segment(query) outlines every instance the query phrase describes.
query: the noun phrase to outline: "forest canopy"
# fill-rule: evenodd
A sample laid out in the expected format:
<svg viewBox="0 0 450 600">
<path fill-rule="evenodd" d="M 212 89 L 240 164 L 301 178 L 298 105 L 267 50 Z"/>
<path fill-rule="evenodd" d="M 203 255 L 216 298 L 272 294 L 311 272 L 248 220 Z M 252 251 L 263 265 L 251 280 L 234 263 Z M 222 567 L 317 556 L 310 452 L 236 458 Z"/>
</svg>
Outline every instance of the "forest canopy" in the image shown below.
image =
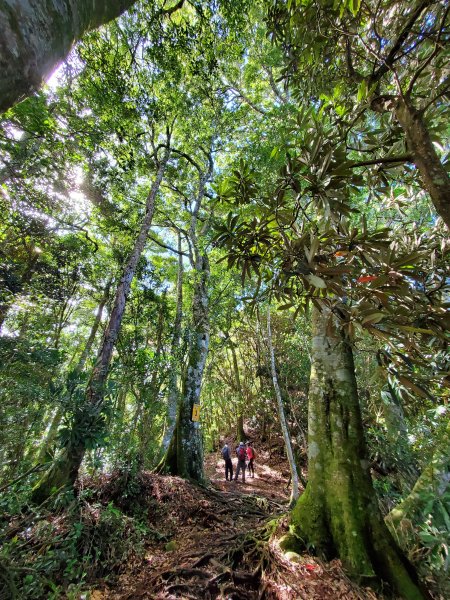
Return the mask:
<svg viewBox="0 0 450 600">
<path fill-rule="evenodd" d="M 444 599 L 450 593 L 449 264 L 450 192 L 449 163 L 449 2 L 445 0 L 329 0 L 191 1 L 143 0 L 135 2 L 81 2 L 75 13 L 64 0 L 44 15 L 39 2 L 13 2 L 0 5 L 0 272 L 0 536 L 0 579 L 5 585 L 5 598 L 62 598 L 85 591 L 99 578 L 119 571 L 108 550 L 122 539 L 124 565 L 138 546 L 160 539 L 145 519 L 143 482 L 178 476 L 199 490 L 214 490 L 206 465 L 224 444 L 252 440 L 271 456 L 279 452 L 289 476 L 290 497 L 276 519 L 257 527 L 255 548 L 269 548 L 275 538 L 286 556 L 314 555 L 326 561 L 338 558 L 347 575 L 384 597 Z M 255 597 L 281 598 L 263 578 L 268 553 L 252 568 Z M 110 501 L 101 500 L 102 485 L 110 476 L 122 482 Z M 100 512 L 95 526 L 84 521 L 87 505 Z M 124 498 L 133 498 L 133 515 L 126 514 Z M 88 570 L 86 553 L 103 567 Z M 207 597 L 221 597 L 210 582 Z M 53 547 L 51 526 L 60 537 Z"/>
</svg>

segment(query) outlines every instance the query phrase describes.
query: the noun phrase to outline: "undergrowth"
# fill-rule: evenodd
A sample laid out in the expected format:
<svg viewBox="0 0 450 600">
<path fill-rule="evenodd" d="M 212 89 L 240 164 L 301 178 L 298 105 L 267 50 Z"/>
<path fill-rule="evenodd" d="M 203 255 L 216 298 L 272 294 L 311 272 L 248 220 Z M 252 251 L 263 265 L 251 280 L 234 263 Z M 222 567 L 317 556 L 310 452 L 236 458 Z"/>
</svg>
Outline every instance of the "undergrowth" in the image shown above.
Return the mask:
<svg viewBox="0 0 450 600">
<path fill-rule="evenodd" d="M 131 564 L 141 560 L 144 553 L 145 541 L 154 538 L 155 532 L 146 524 L 146 513 L 137 499 L 140 493 L 139 482 L 135 474 L 120 472 L 110 478 L 115 497 L 120 498 L 120 503 L 99 496 L 95 488 L 80 489 L 76 498 L 72 492 L 59 493 L 43 506 L 34 508 L 23 503 L 26 493 L 26 489 L 20 488 L 0 496 L 0 508 L 2 515 L 0 535 L 0 599 L 5 600 L 26 598 L 32 600 L 45 598 L 51 600 L 62 597 L 74 599 L 96 579 L 112 580 Z"/>
</svg>

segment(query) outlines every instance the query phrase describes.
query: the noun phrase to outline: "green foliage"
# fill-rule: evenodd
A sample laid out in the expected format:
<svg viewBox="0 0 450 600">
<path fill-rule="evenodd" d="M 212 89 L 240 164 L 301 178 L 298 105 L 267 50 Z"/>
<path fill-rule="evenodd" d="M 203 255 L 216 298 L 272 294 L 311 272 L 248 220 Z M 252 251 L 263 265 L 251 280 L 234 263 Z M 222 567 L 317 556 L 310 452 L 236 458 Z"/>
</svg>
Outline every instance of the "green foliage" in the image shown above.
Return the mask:
<svg viewBox="0 0 450 600">
<path fill-rule="evenodd" d="M 87 490 L 75 501 L 72 493 L 60 495 L 54 499 L 53 512 L 41 509 L 35 514 L 25 516 L 18 514 L 17 534 L 12 537 L 7 528 L 2 531 L 1 572 L 4 579 L 8 576 L 10 597 L 43 598 L 58 598 L 65 594 L 70 594 L 87 587 L 89 583 L 99 577 L 114 578 L 132 561 L 143 557 L 144 536 L 148 533 L 144 523 L 137 519 L 126 515 L 110 501 L 106 505 L 90 500 L 91 491 Z"/>
</svg>

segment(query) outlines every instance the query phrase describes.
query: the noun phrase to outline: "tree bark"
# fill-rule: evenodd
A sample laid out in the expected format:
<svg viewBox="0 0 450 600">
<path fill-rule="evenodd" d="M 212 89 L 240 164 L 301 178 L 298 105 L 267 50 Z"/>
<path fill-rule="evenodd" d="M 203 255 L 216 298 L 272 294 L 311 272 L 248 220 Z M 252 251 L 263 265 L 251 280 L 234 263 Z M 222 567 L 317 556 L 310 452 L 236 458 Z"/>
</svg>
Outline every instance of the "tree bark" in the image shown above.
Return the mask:
<svg viewBox="0 0 450 600">
<path fill-rule="evenodd" d="M 0 112 L 4 111 L 39 89 L 42 83 L 68 54 L 72 46 L 85 32 L 98 27 L 117 17 L 130 7 L 136 0 L 59 0 L 6 0 L 0 4 Z"/>
<path fill-rule="evenodd" d="M 290 467 L 292 488 L 289 506 L 293 507 L 299 496 L 299 481 L 296 464 L 292 448 L 291 440 L 285 415 L 283 403 L 276 370 L 274 348 L 273 348 L 271 328 L 270 317 L 270 307 L 267 308 L 267 338 L 270 360 L 272 380 L 277 402 L 279 418 L 282 430 L 287 456 Z"/>
<path fill-rule="evenodd" d="M 203 468 L 203 448 L 200 422 L 192 422 L 192 412 L 194 404 L 200 405 L 200 397 L 203 374 L 209 347 L 209 307 L 207 286 L 209 278 L 209 262 L 207 256 L 199 254 L 196 259 L 195 274 L 196 278 L 193 301 L 193 327 L 190 333 L 190 339 L 187 369 L 183 384 L 182 397 L 177 428 L 177 473 L 181 476 L 197 481 L 203 481 L 204 477 Z"/>
<path fill-rule="evenodd" d="M 292 525 L 297 539 L 315 548 L 318 553 L 328 558 L 338 556 L 350 574 L 362 581 L 382 580 L 391 585 L 400 596 L 408 600 L 421 600 L 429 597 L 426 591 L 421 589 L 415 570 L 398 548 L 384 523 L 378 505 L 377 497 L 372 485 L 366 453 L 351 346 L 337 318 L 328 306 L 320 311 L 314 306 L 312 313 L 312 357 L 308 422 L 308 447 L 309 468 L 307 488 L 292 512 Z M 293 538 L 288 538 L 285 543 L 294 547 Z"/>
<path fill-rule="evenodd" d="M 86 389 L 85 402 L 75 414 L 72 430 L 72 434 L 66 447 L 52 466 L 38 483 L 33 491 L 32 498 L 33 502 L 41 502 L 51 495 L 53 489 L 73 484 L 77 477 L 79 468 L 85 453 L 87 437 L 95 435 L 96 430 L 101 424 L 101 412 L 103 404 L 104 389 L 115 344 L 118 336 L 128 297 L 139 259 L 144 249 L 153 217 L 156 196 L 160 186 L 170 154 L 168 142 L 163 158 L 159 164 L 157 173 L 146 201 L 146 210 L 139 233 L 116 290 L 113 308 L 102 341 L 96 362 Z"/>
<path fill-rule="evenodd" d="M 399 98 L 395 104 L 394 109 L 395 115 L 405 134 L 409 150 L 413 156 L 414 162 L 421 176 L 424 186 L 429 193 L 437 213 L 450 230 L 450 178 L 434 148 L 431 139 L 420 112 L 414 108 L 408 99 Z"/>
</svg>

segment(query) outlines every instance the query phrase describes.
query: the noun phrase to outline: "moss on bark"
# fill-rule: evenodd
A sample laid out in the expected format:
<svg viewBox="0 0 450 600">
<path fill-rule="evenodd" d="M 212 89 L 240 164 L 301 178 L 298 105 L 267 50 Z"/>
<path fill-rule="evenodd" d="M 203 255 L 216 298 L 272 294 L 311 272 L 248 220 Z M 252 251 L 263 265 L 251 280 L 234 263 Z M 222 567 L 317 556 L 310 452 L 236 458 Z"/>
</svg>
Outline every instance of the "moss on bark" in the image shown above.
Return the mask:
<svg viewBox="0 0 450 600">
<path fill-rule="evenodd" d="M 293 533 L 307 546 L 326 558 L 339 557 L 350 574 L 358 580 L 366 582 L 382 580 L 390 584 L 400 595 L 408 600 L 422 600 L 427 597 L 427 592 L 421 589 L 415 571 L 397 547 L 382 519 L 370 476 L 368 462 L 365 458 L 365 447 L 351 347 L 342 330 L 340 324 L 328 307 L 321 312 L 314 308 L 311 380 L 309 398 L 309 475 L 307 489 L 293 510 L 291 521 Z"/>
</svg>

